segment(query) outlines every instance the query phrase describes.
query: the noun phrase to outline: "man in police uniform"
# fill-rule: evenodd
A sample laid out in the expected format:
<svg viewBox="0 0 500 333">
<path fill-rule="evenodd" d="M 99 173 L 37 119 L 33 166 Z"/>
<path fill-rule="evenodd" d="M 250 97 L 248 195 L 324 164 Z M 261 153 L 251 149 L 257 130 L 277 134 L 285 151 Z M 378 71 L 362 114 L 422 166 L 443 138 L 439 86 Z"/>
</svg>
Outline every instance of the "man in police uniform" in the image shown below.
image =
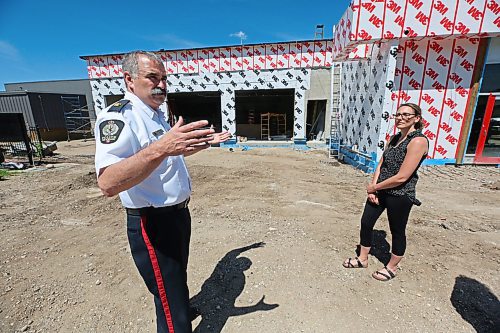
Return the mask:
<svg viewBox="0 0 500 333">
<path fill-rule="evenodd" d="M 98 184 L 103 194 L 110 197 L 118 194 L 127 212 L 127 232 L 132 255 L 136 265 L 155 301 L 158 332 L 192 332 L 189 311 L 189 293 L 187 285 L 187 267 L 191 227 L 191 222 L 188 204 L 191 192 L 191 180 L 183 158 L 207 148 L 210 144 L 224 142 L 231 136 L 228 132 L 214 133 L 213 129 L 202 129 L 209 124 L 205 120 L 184 124 L 182 118 L 171 128 L 168 123 L 168 117 L 159 108 L 166 98 L 166 72 L 160 58 L 150 52 L 137 51 L 126 54 L 122 65 L 127 91 L 123 99 L 98 114 L 95 127 L 96 147 L 95 165 L 98 178 Z"/>
</svg>

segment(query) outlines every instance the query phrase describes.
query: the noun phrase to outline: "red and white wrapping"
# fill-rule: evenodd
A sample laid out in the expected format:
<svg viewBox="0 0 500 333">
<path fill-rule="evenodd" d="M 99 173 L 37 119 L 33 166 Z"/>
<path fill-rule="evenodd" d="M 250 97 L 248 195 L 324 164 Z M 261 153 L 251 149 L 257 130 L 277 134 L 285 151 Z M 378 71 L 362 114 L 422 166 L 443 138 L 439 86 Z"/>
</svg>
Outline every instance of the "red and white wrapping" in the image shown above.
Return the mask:
<svg viewBox="0 0 500 333">
<path fill-rule="evenodd" d="M 277 56 L 277 68 L 280 69 L 289 68 L 289 61 L 290 57 L 289 50 L 290 44 L 288 43 L 284 43 L 280 44 L 277 44 L 278 53 Z"/>
<path fill-rule="evenodd" d="M 231 51 L 231 70 L 235 71 L 237 70 L 241 70 L 243 69 L 242 56 L 242 47 L 240 46 L 236 47 L 232 47 L 230 53 Z"/>
<path fill-rule="evenodd" d="M 301 67 L 306 68 L 312 67 L 313 66 L 314 48 L 314 44 L 311 42 L 302 42 L 301 45 L 301 55 L 302 53 L 301 60 Z"/>
<path fill-rule="evenodd" d="M 178 73 L 177 62 L 177 56 L 176 52 L 165 52 L 166 64 L 166 68 L 167 74 L 176 74 Z"/>
<path fill-rule="evenodd" d="M 188 56 L 184 49 L 183 51 L 178 51 L 176 52 L 177 62 L 178 73 L 186 74 L 189 73 L 188 64 Z"/>
<path fill-rule="evenodd" d="M 231 71 L 231 48 L 227 47 L 219 49 L 220 55 L 219 67 L 219 71 Z"/>
<path fill-rule="evenodd" d="M 450 63 L 452 59 L 452 48 L 454 44 L 454 40 L 444 40 L 437 43 L 430 43 L 428 64 L 425 72 L 424 89 L 430 96 L 428 108 L 422 110 L 423 117 L 429 124 L 423 132 L 429 140 L 430 148 L 430 156 L 434 157 L 434 148 L 436 144 L 439 126 L 441 119 L 444 100 L 446 93 L 449 72 L 450 70 Z"/>
<path fill-rule="evenodd" d="M 475 64 L 479 42 L 479 38 L 457 38 L 457 39 L 410 41 L 405 42 L 402 49 L 403 55 L 398 62 L 395 75 L 395 88 L 390 97 L 395 103 L 391 113 L 395 113 L 397 106 L 403 103 L 411 102 L 421 106 L 423 113 L 423 132 L 428 138 L 430 143 L 429 157 L 439 159 L 454 159 L 468 101 L 473 72 Z M 391 133 L 386 133 L 387 138 L 396 131 L 395 127 Z M 392 118 L 390 129 L 394 122 Z"/>
<path fill-rule="evenodd" d="M 198 58 L 199 72 L 202 73 L 206 73 L 210 72 L 210 66 L 209 55 L 210 53 L 208 49 L 204 49 L 202 50 L 198 50 Z"/>
<path fill-rule="evenodd" d="M 168 75 L 167 66 L 167 61 L 166 52 L 156 52 L 156 55 L 160 57 L 162 61 L 162 63 L 164 67 L 167 72 Z"/>
<path fill-rule="evenodd" d="M 253 46 L 243 46 L 242 59 L 243 69 L 246 70 L 253 70 L 254 68 L 254 57 Z"/>
<path fill-rule="evenodd" d="M 264 45 L 255 45 L 253 50 L 254 54 L 254 69 L 258 70 L 262 70 L 266 68 L 266 46 Z"/>
<path fill-rule="evenodd" d="M 345 60 L 351 59 L 368 58 L 371 54 L 371 52 L 373 44 L 360 44 L 356 46 L 355 46 L 353 50 L 349 54 L 347 59 Z"/>
<path fill-rule="evenodd" d="M 356 29 L 355 33 L 358 40 L 368 41 L 378 37 L 382 36 L 382 32 L 384 28 L 384 1 L 364 1 L 358 0 L 358 15 L 356 15 Z"/>
<path fill-rule="evenodd" d="M 443 37 L 452 34 L 454 29 L 455 13 L 460 1 L 452 0 L 435 0 L 432 7 L 432 11 L 430 17 L 430 23 L 428 31 L 428 36 L 441 36 Z"/>
<path fill-rule="evenodd" d="M 460 2 L 458 8 L 457 19 L 454 26 L 454 32 L 459 33 L 465 35 L 475 31 L 479 32 L 482 29 L 481 24 L 483 20 L 484 13 L 486 2 L 482 0 L 472 0 Z"/>
<path fill-rule="evenodd" d="M 467 105 L 469 98 L 469 94 L 478 47 L 479 39 L 474 38 L 468 39 L 459 39 L 455 40 L 446 89 L 446 91 L 442 105 L 441 117 L 437 134 L 437 138 L 433 155 L 434 158 L 454 158 L 456 153 L 458 143 Z"/>
<path fill-rule="evenodd" d="M 90 78 L 103 78 L 108 77 L 110 76 L 107 64 L 107 57 L 105 56 L 98 56 L 96 57 L 91 57 L 89 60 L 90 74 Z"/>
<path fill-rule="evenodd" d="M 332 57 L 333 45 L 333 41 L 327 41 L 327 45 L 325 55 L 325 62 L 324 66 L 329 67 L 331 67 L 333 62 Z"/>
<path fill-rule="evenodd" d="M 344 25 L 344 30 L 341 37 L 344 46 L 348 45 L 350 42 L 356 40 L 356 36 L 357 34 L 356 29 L 359 25 L 359 20 L 361 1 L 359 0 L 352 0 L 350 6 L 346 9 L 346 14 Z"/>
<path fill-rule="evenodd" d="M 334 46 L 333 51 L 335 60 L 346 59 L 353 49 L 353 45 L 360 42 L 370 43 L 382 39 L 387 40 L 400 38 L 421 39 L 427 37 L 439 39 L 447 38 L 451 36 L 464 37 L 471 37 L 478 36 L 483 37 L 500 35 L 500 0 L 353 0 L 336 27 L 334 34 Z"/>
<path fill-rule="evenodd" d="M 314 42 L 314 51 L 313 66 L 324 66 L 325 64 L 326 58 L 326 54 L 327 42 L 325 41 L 318 41 Z"/>
<path fill-rule="evenodd" d="M 403 2 L 395 0 L 387 0 L 385 6 L 385 11 L 384 22 L 385 22 L 382 33 L 382 37 L 387 40 L 401 37 L 403 33 L 404 26 L 404 22 L 406 7 L 406 2 Z"/>
<path fill-rule="evenodd" d="M 359 11 L 359 0 L 353 0 L 343 16 L 335 28 L 333 39 L 334 39 L 333 48 L 333 60 L 338 61 L 345 60 L 350 58 L 350 53 L 354 51 L 356 47 L 360 42 L 356 40 L 356 31 L 352 29 L 357 26 L 357 22 Z"/>
<path fill-rule="evenodd" d="M 451 40 L 444 40 L 437 43 L 430 42 L 428 53 L 428 61 L 425 70 L 423 89 L 430 97 L 428 100 L 428 108 L 422 109 L 423 117 L 429 124 L 423 132 L 429 140 L 430 146 L 430 152 L 432 152 L 436 141 L 440 120 L 441 120 L 443 104 L 446 92 L 449 72 L 450 72 L 450 63 L 452 59 L 452 48 L 455 43 Z"/>
<path fill-rule="evenodd" d="M 418 36 L 419 37 L 424 37 L 428 36 L 428 32 L 430 27 L 430 20 L 432 13 L 432 5 L 433 1 L 423 0 L 408 1 L 406 9 L 406 17 L 405 24 L 402 37 L 414 38 Z"/>
<path fill-rule="evenodd" d="M 276 69 L 277 67 L 277 55 L 278 53 L 277 44 L 266 44 L 266 56 L 265 54 L 266 62 L 266 69 Z"/>
<path fill-rule="evenodd" d="M 219 72 L 220 70 L 220 53 L 218 48 L 214 49 L 208 49 L 209 56 L 209 60 L 210 72 Z"/>
<path fill-rule="evenodd" d="M 400 93 L 398 97 L 398 104 L 410 102 L 412 103 L 419 104 L 420 95 L 424 86 L 424 75 L 429 53 L 427 41 L 407 41 L 405 44 L 405 52 L 403 56 L 402 66 L 398 70 L 400 73 L 400 82 L 395 84 L 400 87 Z M 430 89 L 427 86 L 425 89 Z"/>
<path fill-rule="evenodd" d="M 122 65 L 121 65 L 123 58 L 123 56 L 119 55 L 113 55 L 107 57 L 109 73 L 111 77 L 119 77 L 123 76 Z"/>
<path fill-rule="evenodd" d="M 488 0 L 485 7 L 484 14 L 484 19 L 483 19 L 480 32 L 492 36 L 500 36 L 500 0 Z"/>
<path fill-rule="evenodd" d="M 87 68 L 88 76 L 90 79 L 93 78 L 92 75 L 92 70 L 93 72 L 92 66 L 90 62 L 90 59 L 88 59 L 86 60 L 87 64 Z"/>
<path fill-rule="evenodd" d="M 185 52 L 187 55 L 187 61 L 188 73 L 198 73 L 199 71 L 197 50 L 186 50 Z"/>
<path fill-rule="evenodd" d="M 290 43 L 289 47 L 290 53 L 290 59 L 289 63 L 291 68 L 300 68 L 302 63 L 301 58 L 301 44 L 297 42 L 295 43 Z"/>
</svg>

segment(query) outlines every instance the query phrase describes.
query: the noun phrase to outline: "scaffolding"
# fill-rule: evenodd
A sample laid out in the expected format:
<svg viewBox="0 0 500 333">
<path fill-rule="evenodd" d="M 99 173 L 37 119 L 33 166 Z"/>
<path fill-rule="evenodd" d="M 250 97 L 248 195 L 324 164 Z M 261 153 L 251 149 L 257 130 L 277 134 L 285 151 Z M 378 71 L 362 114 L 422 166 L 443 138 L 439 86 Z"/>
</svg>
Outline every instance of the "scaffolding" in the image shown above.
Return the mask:
<svg viewBox="0 0 500 333">
<path fill-rule="evenodd" d="M 80 138 L 82 137 L 85 139 L 93 136 L 90 116 L 89 115 L 89 109 L 85 106 L 81 108 L 80 97 L 78 96 L 61 96 L 61 100 L 63 107 L 64 113 L 64 117 L 68 136 L 66 140 L 71 141 L 71 134 L 76 135 Z"/>
<path fill-rule="evenodd" d="M 261 116 L 261 140 L 286 140 L 286 114 L 268 113 L 262 113 Z"/>
</svg>

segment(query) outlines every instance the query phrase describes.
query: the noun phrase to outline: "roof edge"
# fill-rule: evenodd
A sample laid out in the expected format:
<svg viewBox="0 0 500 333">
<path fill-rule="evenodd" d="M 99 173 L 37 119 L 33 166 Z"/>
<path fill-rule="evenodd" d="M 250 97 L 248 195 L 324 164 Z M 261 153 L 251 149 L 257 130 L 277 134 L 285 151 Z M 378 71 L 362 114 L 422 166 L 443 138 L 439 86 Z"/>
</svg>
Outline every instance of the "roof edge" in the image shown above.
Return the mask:
<svg viewBox="0 0 500 333">
<path fill-rule="evenodd" d="M 323 39 L 297 40 L 293 41 L 283 41 L 277 42 L 261 43 L 241 44 L 223 45 L 215 46 L 211 46 L 192 48 L 165 49 L 161 49 L 152 51 L 153 50 L 147 50 L 150 52 L 167 52 L 187 50 L 199 50 L 215 48 L 235 47 L 242 46 L 268 45 L 273 44 L 298 43 L 302 42 L 333 41 L 333 38 L 325 38 Z M 92 57 L 103 56 L 107 56 L 120 55 L 128 53 L 129 51 L 125 52 L 117 53 L 86 55 L 79 56 L 80 59 L 85 60 Z"/>
<path fill-rule="evenodd" d="M 69 79 L 51 80 L 32 81 L 14 82 L 5 82 L 4 85 L 12 85 L 25 84 L 40 83 L 53 82 L 72 81 L 84 81 L 88 80 L 88 78 L 84 79 Z"/>
</svg>

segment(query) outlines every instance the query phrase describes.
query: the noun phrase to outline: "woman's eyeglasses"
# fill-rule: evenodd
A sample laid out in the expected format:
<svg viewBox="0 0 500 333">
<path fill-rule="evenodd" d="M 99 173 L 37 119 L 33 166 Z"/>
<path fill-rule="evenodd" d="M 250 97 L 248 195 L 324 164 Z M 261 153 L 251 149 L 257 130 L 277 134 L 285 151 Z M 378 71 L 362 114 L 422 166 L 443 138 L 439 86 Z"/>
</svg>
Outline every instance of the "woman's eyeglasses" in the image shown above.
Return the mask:
<svg viewBox="0 0 500 333">
<path fill-rule="evenodd" d="M 400 117 L 404 119 L 410 119 L 411 117 L 417 115 L 413 113 L 395 113 L 397 114 L 392 114 L 393 117 L 396 118 Z"/>
</svg>

